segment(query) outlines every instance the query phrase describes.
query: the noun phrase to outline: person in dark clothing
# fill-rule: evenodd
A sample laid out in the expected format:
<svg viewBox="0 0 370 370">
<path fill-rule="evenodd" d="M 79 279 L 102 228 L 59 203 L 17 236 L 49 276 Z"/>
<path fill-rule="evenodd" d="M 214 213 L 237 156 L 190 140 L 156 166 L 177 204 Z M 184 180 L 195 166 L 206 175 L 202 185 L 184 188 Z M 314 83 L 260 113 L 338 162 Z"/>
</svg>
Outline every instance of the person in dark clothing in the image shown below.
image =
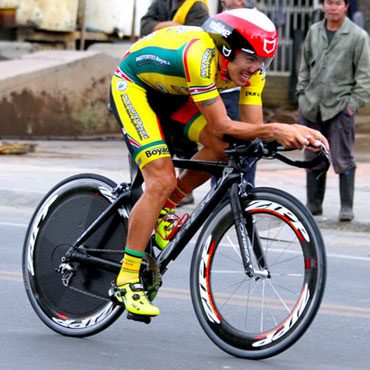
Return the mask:
<svg viewBox="0 0 370 370">
<path fill-rule="evenodd" d="M 324 134 L 330 143 L 332 162 L 334 170 L 339 176 L 340 201 L 341 205 L 339 216 L 339 221 L 351 221 L 354 217 L 353 209 L 354 187 L 356 164 L 353 151 L 355 138 L 355 113 L 370 100 L 370 46 L 369 35 L 346 16 L 349 6 L 349 0 L 323 0 L 325 19 L 311 26 L 305 40 L 303 47 L 301 65 L 298 77 L 297 94 L 299 105 L 299 122 Z M 307 206 L 313 215 L 321 215 L 323 211 L 322 205 L 325 192 L 326 173 L 320 176 L 321 168 L 307 171 Z M 305 153 L 306 159 L 310 157 L 310 153 Z"/>
<path fill-rule="evenodd" d="M 162 28 L 181 24 L 191 26 L 201 26 L 209 16 L 209 8 L 206 0 L 157 0 L 152 3 L 147 12 L 141 19 L 141 28 L 140 30 L 141 36 L 147 35 Z"/>
</svg>

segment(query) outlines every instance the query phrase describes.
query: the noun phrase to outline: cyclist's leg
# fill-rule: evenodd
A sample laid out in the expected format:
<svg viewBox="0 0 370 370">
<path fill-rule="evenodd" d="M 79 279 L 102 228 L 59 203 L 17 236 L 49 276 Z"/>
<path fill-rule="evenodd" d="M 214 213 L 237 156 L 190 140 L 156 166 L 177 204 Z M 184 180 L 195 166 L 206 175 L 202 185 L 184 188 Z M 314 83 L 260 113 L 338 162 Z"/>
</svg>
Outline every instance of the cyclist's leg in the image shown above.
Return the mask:
<svg viewBox="0 0 370 370">
<path fill-rule="evenodd" d="M 213 161 L 218 161 L 227 158 L 224 151 L 229 145 L 220 138 L 216 136 L 210 127 L 206 122 L 203 116 L 202 116 L 204 124 L 199 133 L 192 132 L 192 137 L 197 138 L 197 141 L 201 143 L 204 147 L 192 157 L 196 160 Z M 188 170 L 181 179 L 186 184 L 190 187 L 197 187 L 201 185 L 211 177 L 211 175 L 207 173 L 203 173 L 198 171 L 192 171 Z M 194 136 L 195 133 L 198 136 Z"/>
<path fill-rule="evenodd" d="M 148 315 L 157 315 L 160 311 L 149 303 L 142 291 L 142 287 L 138 283 L 140 265 L 143 254 L 163 204 L 176 185 L 175 173 L 171 158 L 157 117 L 151 108 L 146 97 L 146 90 L 134 83 L 113 77 L 112 84 L 112 104 L 115 115 L 123 131 L 130 150 L 143 175 L 146 186 L 144 193 L 134 207 L 130 216 L 125 257 L 123 261 L 121 272 L 116 281 L 118 288 L 115 296 L 121 302 L 125 304 L 127 310 L 134 313 Z"/>
<path fill-rule="evenodd" d="M 201 143 L 204 147 L 194 155 L 191 159 L 201 160 L 217 161 L 225 157 L 224 150 L 227 148 L 228 144 L 214 134 L 204 117 L 190 97 L 186 104 L 177 111 L 171 116 L 172 119 L 185 125 L 184 128 L 184 136 L 188 138 L 192 141 Z M 186 170 L 181 173 L 180 178 L 181 183 L 185 185 L 189 190 L 193 190 L 197 187 L 201 185 L 209 179 L 211 175 L 204 172 Z"/>
<path fill-rule="evenodd" d="M 126 309 L 132 313 L 137 314 L 155 316 L 159 314 L 159 309 L 151 304 L 143 292 L 143 288 L 139 280 L 139 274 L 141 263 L 147 243 L 155 226 L 159 214 L 165 201 L 175 186 L 176 182 L 174 168 L 170 158 L 160 158 L 146 164 L 142 171 L 146 187 L 145 191 L 133 208 L 130 216 L 128 233 L 124 259 L 122 263 L 121 271 L 117 278 L 116 284 L 118 288 L 115 294 L 116 299 L 125 305 Z"/>
<path fill-rule="evenodd" d="M 168 148 L 157 116 L 150 105 L 147 98 L 147 90 L 133 83 L 114 76 L 112 80 L 111 91 L 111 103 L 116 118 L 122 129 L 131 154 L 141 170 L 144 178 L 146 188 L 143 194 L 131 212 L 127 242 L 127 247 L 136 252 L 143 252 L 146 246 L 161 208 L 171 192 L 176 186 L 175 172 Z"/>
<path fill-rule="evenodd" d="M 201 130 L 197 136 L 197 141 L 201 143 L 203 146 L 203 148 L 191 158 L 195 160 L 214 161 L 218 161 L 225 158 L 225 154 L 224 150 L 228 147 L 228 144 L 214 134 L 205 121 Z M 188 188 L 194 189 L 202 184 L 208 180 L 212 176 L 208 173 L 190 170 L 186 170 L 181 174 L 180 179 Z"/>
<path fill-rule="evenodd" d="M 129 226 L 127 242 L 127 246 L 136 250 L 144 251 L 163 205 L 176 185 L 176 181 L 174 167 L 170 158 L 162 158 L 149 163 L 141 170 L 145 181 L 146 188 L 143 194 L 132 210 Z"/>
</svg>

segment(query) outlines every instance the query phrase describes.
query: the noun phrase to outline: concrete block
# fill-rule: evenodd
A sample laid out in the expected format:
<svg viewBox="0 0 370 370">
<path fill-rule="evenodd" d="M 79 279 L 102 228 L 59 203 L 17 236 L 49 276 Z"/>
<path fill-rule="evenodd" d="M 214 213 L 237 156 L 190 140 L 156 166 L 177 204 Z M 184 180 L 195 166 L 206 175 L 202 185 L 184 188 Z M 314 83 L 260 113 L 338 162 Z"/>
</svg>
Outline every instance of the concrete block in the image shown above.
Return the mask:
<svg viewBox="0 0 370 370">
<path fill-rule="evenodd" d="M 26 42 L 16 42 L 4 41 L 0 41 L 0 60 L 8 60 L 20 58 L 22 56 L 31 53 L 35 51 L 35 47 L 30 43 Z"/>
<path fill-rule="evenodd" d="M 94 43 L 88 47 L 88 51 L 92 51 L 105 54 L 112 57 L 117 59 L 117 66 L 118 64 L 122 58 L 126 50 L 127 50 L 132 46 L 132 42 L 122 41 L 123 42 L 110 43 L 98 42 Z"/>
<path fill-rule="evenodd" d="M 65 136 L 92 135 L 115 132 L 119 132 L 118 126 L 111 114 L 106 111 L 106 104 L 108 103 L 110 80 L 119 60 L 104 54 L 94 52 L 62 51 L 45 51 L 27 55 L 15 60 L 0 62 L 0 137 L 42 137 Z M 121 50 L 123 55 L 126 50 Z"/>
</svg>

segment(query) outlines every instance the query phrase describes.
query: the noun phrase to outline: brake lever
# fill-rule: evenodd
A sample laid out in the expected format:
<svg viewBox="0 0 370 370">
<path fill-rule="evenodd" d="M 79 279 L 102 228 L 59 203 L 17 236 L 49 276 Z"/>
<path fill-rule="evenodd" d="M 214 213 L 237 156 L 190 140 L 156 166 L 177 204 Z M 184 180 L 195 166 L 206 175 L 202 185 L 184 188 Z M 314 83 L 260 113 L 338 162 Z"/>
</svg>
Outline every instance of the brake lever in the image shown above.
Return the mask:
<svg viewBox="0 0 370 370">
<path fill-rule="evenodd" d="M 331 164 L 331 161 L 329 152 L 321 141 L 317 140 L 316 142 L 317 144 L 316 146 L 310 145 L 309 144 L 310 147 L 321 148 L 321 149 L 317 156 L 322 158 L 322 162 L 325 162 L 326 164 L 323 170 L 318 176 L 317 178 L 321 177 L 329 168 Z"/>
<path fill-rule="evenodd" d="M 329 154 L 324 145 L 320 141 L 316 147 L 320 147 L 322 149 L 317 154 L 312 160 L 308 161 L 293 160 L 281 154 L 277 151 L 269 154 L 274 158 L 278 159 L 286 164 L 294 166 L 299 168 L 310 169 L 314 167 L 323 162 L 326 163 L 321 174 L 320 172 L 319 177 L 329 169 L 331 162 Z"/>
</svg>

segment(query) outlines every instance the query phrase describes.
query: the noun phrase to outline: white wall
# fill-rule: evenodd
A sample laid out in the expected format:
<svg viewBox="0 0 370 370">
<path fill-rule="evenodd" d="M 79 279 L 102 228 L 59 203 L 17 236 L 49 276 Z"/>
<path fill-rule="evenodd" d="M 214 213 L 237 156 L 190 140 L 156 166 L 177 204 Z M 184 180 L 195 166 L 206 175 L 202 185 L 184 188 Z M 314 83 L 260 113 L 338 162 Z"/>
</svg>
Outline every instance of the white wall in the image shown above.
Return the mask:
<svg viewBox="0 0 370 370">
<path fill-rule="evenodd" d="M 132 31 L 134 1 L 136 1 L 135 26 L 135 35 L 140 36 L 140 19 L 146 12 L 153 0 L 88 0 L 86 12 L 86 25 L 88 30 L 102 31 L 109 34 L 117 31 L 121 33 L 121 36 L 130 36 Z M 218 0 L 208 0 L 210 7 L 210 13 L 215 15 L 218 5 Z"/>
<path fill-rule="evenodd" d="M 76 24 L 78 5 L 78 0 L 0 0 L 0 8 L 16 8 L 16 21 L 17 25 L 25 26 L 32 25 L 36 28 L 45 30 L 56 31 L 65 31 L 67 32 L 76 30 Z"/>
</svg>

